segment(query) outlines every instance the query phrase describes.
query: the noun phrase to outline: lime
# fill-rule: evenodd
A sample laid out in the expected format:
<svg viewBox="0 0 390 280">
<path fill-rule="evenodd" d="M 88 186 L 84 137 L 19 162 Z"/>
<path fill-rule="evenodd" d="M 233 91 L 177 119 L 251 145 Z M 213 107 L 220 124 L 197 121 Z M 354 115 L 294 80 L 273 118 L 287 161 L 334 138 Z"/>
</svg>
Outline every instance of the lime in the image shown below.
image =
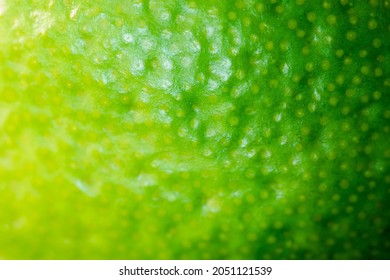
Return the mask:
<svg viewBox="0 0 390 280">
<path fill-rule="evenodd" d="M 9 259 L 390 259 L 390 214 L 388 207 L 390 196 L 390 110 L 389 106 L 390 34 L 389 1 L 327 1 L 239 0 L 235 1 L 155 0 L 16 1 L 0 0 L 0 258 Z"/>
</svg>

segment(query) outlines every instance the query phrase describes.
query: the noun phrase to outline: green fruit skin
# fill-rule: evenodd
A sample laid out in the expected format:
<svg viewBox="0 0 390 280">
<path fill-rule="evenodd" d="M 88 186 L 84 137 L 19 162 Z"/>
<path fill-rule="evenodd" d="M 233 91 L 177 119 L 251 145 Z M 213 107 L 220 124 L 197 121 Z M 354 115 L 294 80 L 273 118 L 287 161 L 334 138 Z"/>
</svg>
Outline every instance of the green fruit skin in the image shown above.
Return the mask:
<svg viewBox="0 0 390 280">
<path fill-rule="evenodd" d="M 227 1 L 140 1 L 70 1 L 5 1 L 0 5 L 0 259 L 390 259 L 390 253 L 390 132 L 390 53 L 390 36 L 389 1 L 303 1 L 261 1 L 249 0 Z"/>
</svg>

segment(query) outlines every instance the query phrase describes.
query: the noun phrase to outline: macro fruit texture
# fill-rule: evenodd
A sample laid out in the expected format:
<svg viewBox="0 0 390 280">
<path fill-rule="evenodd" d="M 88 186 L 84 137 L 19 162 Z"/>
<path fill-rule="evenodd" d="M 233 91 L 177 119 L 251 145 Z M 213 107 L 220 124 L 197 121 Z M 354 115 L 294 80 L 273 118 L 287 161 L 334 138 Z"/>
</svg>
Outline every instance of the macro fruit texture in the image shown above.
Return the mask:
<svg viewBox="0 0 390 280">
<path fill-rule="evenodd" d="M 389 86 L 390 14 L 388 1 L 317 1 L 258 1 L 254 0 L 220 1 L 150 0 L 20 1 L 0 0 L 0 259 L 386 259 L 390 258 L 390 129 Z"/>
</svg>

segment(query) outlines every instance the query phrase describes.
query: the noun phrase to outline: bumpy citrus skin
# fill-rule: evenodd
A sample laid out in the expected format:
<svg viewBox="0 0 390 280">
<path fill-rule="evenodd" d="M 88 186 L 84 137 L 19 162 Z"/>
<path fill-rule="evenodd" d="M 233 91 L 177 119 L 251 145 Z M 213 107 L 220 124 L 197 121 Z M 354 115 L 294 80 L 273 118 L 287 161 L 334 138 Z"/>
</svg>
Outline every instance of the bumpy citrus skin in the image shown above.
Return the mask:
<svg viewBox="0 0 390 280">
<path fill-rule="evenodd" d="M 389 5 L 389 1 L 275 1 L 215 1 L 118 1 L 22 1 L 0 0 L 0 258 L 9 259 L 374 259 L 390 258 L 390 188 Z"/>
</svg>

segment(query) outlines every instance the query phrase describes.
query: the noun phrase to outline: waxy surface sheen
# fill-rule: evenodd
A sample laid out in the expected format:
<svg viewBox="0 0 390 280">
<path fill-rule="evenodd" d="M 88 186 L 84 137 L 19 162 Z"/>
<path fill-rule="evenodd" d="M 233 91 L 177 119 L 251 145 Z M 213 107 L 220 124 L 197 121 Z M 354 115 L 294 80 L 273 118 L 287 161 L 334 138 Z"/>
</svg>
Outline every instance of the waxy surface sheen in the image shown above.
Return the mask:
<svg viewBox="0 0 390 280">
<path fill-rule="evenodd" d="M 305 1 L 249 0 L 227 1 L 159 1 L 155 0 L 109 1 L 22 1 L 0 0 L 0 259 L 386 259 L 390 258 L 390 144 L 390 76 L 390 13 L 388 1 Z"/>
</svg>

